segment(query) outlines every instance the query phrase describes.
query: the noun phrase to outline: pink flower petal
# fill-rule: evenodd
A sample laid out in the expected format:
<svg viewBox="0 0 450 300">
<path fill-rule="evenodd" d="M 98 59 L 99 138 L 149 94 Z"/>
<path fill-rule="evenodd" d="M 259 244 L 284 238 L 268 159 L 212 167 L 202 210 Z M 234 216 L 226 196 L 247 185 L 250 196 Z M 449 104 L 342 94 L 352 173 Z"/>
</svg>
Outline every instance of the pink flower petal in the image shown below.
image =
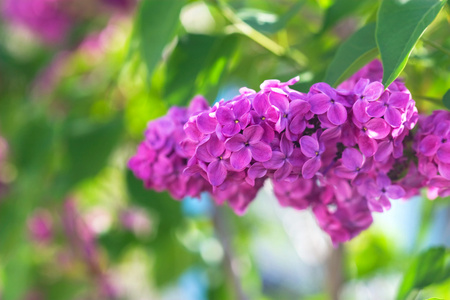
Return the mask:
<svg viewBox="0 0 450 300">
<path fill-rule="evenodd" d="M 331 123 L 335 125 L 340 125 L 344 123 L 346 121 L 347 117 L 347 111 L 343 105 L 337 102 L 336 102 L 332 104 L 331 105 L 327 113 L 327 116 Z"/>
<path fill-rule="evenodd" d="M 221 160 L 215 160 L 209 164 L 207 169 L 208 179 L 212 186 L 217 186 L 221 185 L 224 181 L 227 175 L 227 170 Z"/>
<path fill-rule="evenodd" d="M 259 114 L 257 115 L 263 116 L 266 112 L 270 105 L 267 93 L 258 93 L 253 100 L 252 103 L 254 110 Z"/>
<path fill-rule="evenodd" d="M 210 154 L 214 157 L 218 157 L 223 154 L 223 153 L 225 150 L 225 146 L 223 142 L 219 140 L 217 136 L 215 135 L 211 135 L 211 137 L 207 143 L 207 149 Z"/>
<path fill-rule="evenodd" d="M 239 119 L 245 114 L 250 111 L 251 107 L 251 102 L 246 98 L 242 98 L 244 99 L 239 100 L 233 104 L 233 112 L 237 119 Z"/>
<path fill-rule="evenodd" d="M 205 144 L 202 144 L 197 147 L 196 152 L 195 154 L 198 159 L 205 162 L 211 162 L 215 160 L 215 157 L 212 156 L 208 150 L 207 143 L 203 143 Z"/>
<path fill-rule="evenodd" d="M 274 178 L 276 181 L 280 181 L 285 179 L 289 176 L 293 169 L 292 165 L 288 162 L 286 161 L 280 168 L 276 170 L 274 174 Z"/>
<path fill-rule="evenodd" d="M 239 124 L 240 123 L 235 123 L 233 120 L 233 122 L 223 126 L 222 130 L 222 134 L 228 137 L 231 137 L 235 135 L 240 132 L 241 128 Z"/>
<path fill-rule="evenodd" d="M 406 109 L 406 105 L 407 105 L 410 98 L 410 95 L 403 92 L 395 92 L 391 94 L 388 101 L 390 107 L 391 106 L 396 108 L 405 109 Z"/>
<path fill-rule="evenodd" d="M 217 126 L 217 120 L 209 115 L 209 113 L 204 112 L 206 113 L 203 113 L 199 114 L 196 120 L 197 126 L 199 131 L 205 134 L 208 134 L 214 132 Z"/>
<path fill-rule="evenodd" d="M 378 99 L 380 97 L 384 90 L 384 87 L 382 83 L 378 81 L 375 81 L 366 86 L 366 87 L 364 90 L 364 96 L 365 100 L 370 101 L 374 101 Z"/>
<path fill-rule="evenodd" d="M 382 139 L 389 135 L 389 134 L 391 130 L 390 126 L 383 119 L 375 118 L 365 124 L 364 127 L 367 128 L 367 133 L 369 137 L 376 139 Z"/>
<path fill-rule="evenodd" d="M 376 182 L 378 187 L 380 188 L 384 188 L 391 185 L 391 181 L 387 175 L 382 173 L 379 173 L 376 178 Z"/>
<path fill-rule="evenodd" d="M 353 92 L 357 95 L 362 95 L 366 87 L 369 83 L 370 82 L 369 79 L 363 78 L 362 78 L 358 80 L 358 81 L 355 85 L 353 89 Z"/>
<path fill-rule="evenodd" d="M 283 154 L 287 157 L 288 157 L 292 154 L 293 150 L 293 143 L 287 138 L 285 134 L 283 134 L 280 141 L 280 149 Z"/>
<path fill-rule="evenodd" d="M 392 199 L 399 199 L 405 196 L 405 190 L 401 187 L 397 185 L 391 185 L 386 187 L 386 196 Z"/>
<path fill-rule="evenodd" d="M 306 127 L 306 123 L 303 115 L 296 115 L 291 121 L 289 125 L 289 130 L 294 134 L 300 134 L 304 131 Z"/>
<path fill-rule="evenodd" d="M 247 142 L 246 138 L 241 134 L 238 134 L 228 139 L 225 143 L 225 148 L 230 151 L 235 152 L 239 151 L 240 150 L 245 147 L 245 143 Z"/>
<path fill-rule="evenodd" d="M 303 136 L 300 140 L 300 144 L 302 153 L 306 156 L 309 157 L 314 157 L 318 154 L 316 152 L 320 151 L 319 150 L 319 145 L 317 140 L 310 136 Z"/>
<path fill-rule="evenodd" d="M 441 163 L 439 164 L 438 165 L 438 169 L 441 176 L 449 180 L 450 180 L 450 164 Z"/>
<path fill-rule="evenodd" d="M 286 157 L 282 152 L 278 151 L 274 151 L 273 150 L 271 159 L 263 164 L 265 168 L 274 170 L 280 168 L 284 163 L 286 159 Z"/>
<path fill-rule="evenodd" d="M 370 103 L 367 108 L 367 114 L 371 117 L 380 117 L 384 116 L 385 113 L 387 108 L 383 103 L 379 101 L 375 101 L 375 102 Z"/>
<path fill-rule="evenodd" d="M 304 179 L 311 179 L 320 168 L 321 166 L 321 162 L 319 157 L 314 157 L 306 161 L 302 168 L 302 175 Z"/>
<path fill-rule="evenodd" d="M 222 106 L 217 109 L 216 114 L 217 121 L 222 125 L 231 124 L 229 123 L 234 123 L 236 118 L 231 110 L 227 107 Z"/>
<path fill-rule="evenodd" d="M 419 150 L 423 155 L 427 156 L 431 156 L 435 155 L 440 145 L 440 138 L 434 135 L 428 135 L 420 142 L 419 146 Z"/>
<path fill-rule="evenodd" d="M 440 162 L 447 163 L 445 164 L 450 164 L 450 143 L 447 143 L 442 145 L 437 149 L 436 155 Z"/>
<path fill-rule="evenodd" d="M 388 141 L 382 141 L 378 146 L 378 148 L 374 156 L 374 157 L 377 162 L 381 162 L 387 159 L 389 156 L 393 151 L 393 146 L 392 142 Z"/>
<path fill-rule="evenodd" d="M 231 154 L 230 160 L 231 166 L 237 170 L 241 170 L 248 166 L 248 165 L 251 161 L 252 157 L 250 149 L 248 147 L 244 147 L 238 151 Z"/>
<path fill-rule="evenodd" d="M 376 141 L 365 135 L 361 135 L 358 141 L 358 144 L 362 153 L 365 155 L 363 156 L 369 157 L 373 156 L 377 150 L 377 148 L 378 146 Z"/>
<path fill-rule="evenodd" d="M 324 113 L 328 110 L 331 105 L 331 99 L 327 96 L 323 94 L 314 94 L 316 95 L 312 95 L 309 99 L 309 102 L 311 106 L 311 111 L 316 114 L 320 114 Z"/>
<path fill-rule="evenodd" d="M 287 112 L 289 107 L 289 102 L 287 97 L 278 93 L 272 92 L 270 92 L 269 96 L 269 100 L 271 104 L 278 108 L 282 113 Z"/>
<path fill-rule="evenodd" d="M 263 142 L 259 142 L 251 145 L 247 148 L 249 148 L 252 154 L 254 160 L 261 162 L 265 162 L 270 160 L 272 156 L 272 151 L 271 147 L 267 144 Z"/>
<path fill-rule="evenodd" d="M 388 123 L 393 127 L 399 127 L 402 123 L 401 114 L 399 110 L 393 107 L 388 107 L 385 113 L 384 117 L 387 122 Z"/>
<path fill-rule="evenodd" d="M 353 104 L 353 108 L 352 108 L 354 116 L 359 122 L 364 123 L 371 119 L 370 118 L 370 117 L 366 111 L 367 108 L 369 104 L 366 100 L 358 100 Z"/>
<path fill-rule="evenodd" d="M 293 100 L 289 105 L 289 111 L 291 115 L 304 115 L 308 112 L 310 111 L 311 105 L 307 101 L 301 100 Z"/>
<path fill-rule="evenodd" d="M 343 151 L 342 158 L 342 164 L 348 169 L 354 171 L 361 168 L 364 160 L 362 155 L 357 149 L 353 148 L 347 148 Z"/>
<path fill-rule="evenodd" d="M 248 127 L 243 131 L 243 135 L 250 144 L 255 143 L 260 141 L 264 133 L 264 129 L 261 126 L 257 125 L 253 125 Z"/>
<path fill-rule="evenodd" d="M 349 169 L 343 166 L 337 166 L 334 171 L 336 175 L 342 178 L 349 179 L 353 179 L 356 177 L 357 173 L 357 172 L 353 170 L 349 170 Z"/>
</svg>

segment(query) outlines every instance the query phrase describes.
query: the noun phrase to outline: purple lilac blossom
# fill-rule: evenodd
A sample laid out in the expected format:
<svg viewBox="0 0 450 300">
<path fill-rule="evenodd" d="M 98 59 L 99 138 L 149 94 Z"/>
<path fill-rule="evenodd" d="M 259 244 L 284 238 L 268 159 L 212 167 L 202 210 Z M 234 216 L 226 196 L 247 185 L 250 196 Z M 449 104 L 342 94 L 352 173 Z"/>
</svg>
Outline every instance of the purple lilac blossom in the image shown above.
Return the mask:
<svg viewBox="0 0 450 300">
<path fill-rule="evenodd" d="M 168 189 L 165 178 L 188 178 L 197 182 L 195 192 L 208 191 L 219 205 L 226 202 L 239 214 L 244 213 L 266 179 L 270 178 L 280 205 L 301 209 L 311 207 L 320 227 L 329 234 L 334 244 L 349 240 L 371 225 L 373 212 L 381 212 L 390 208 L 392 199 L 403 199 L 415 195 L 424 184 L 428 175 L 433 174 L 428 180 L 441 194 L 449 193 L 449 170 L 450 162 L 448 141 L 449 127 L 437 124 L 449 121 L 448 115 L 435 116 L 435 126 L 426 127 L 421 140 L 415 142 L 417 148 L 423 151 L 418 168 L 414 169 L 410 153 L 403 152 L 411 142 L 411 131 L 419 119 L 415 103 L 402 81 L 398 79 L 385 89 L 381 83 L 382 69 L 379 61 L 373 61 L 335 89 L 324 83 L 315 83 L 307 94 L 289 88 L 298 81 L 298 76 L 284 83 L 277 80 L 268 80 L 262 83 L 258 92 L 247 88 L 242 88 L 239 95 L 230 100 L 221 100 L 211 107 L 204 106 L 194 112 L 185 109 L 186 113 L 176 126 L 184 126 L 184 131 L 174 136 L 174 126 L 170 124 L 171 113 L 159 120 L 149 123 L 145 140 L 128 164 L 137 177 L 143 180 L 146 187 L 158 190 Z M 182 157 L 176 176 L 172 177 L 173 148 L 178 158 Z M 177 199 L 190 195 L 182 188 L 177 191 Z M 404 176 L 404 171 L 409 168 L 419 177 Z M 425 137 L 433 133 L 435 138 Z M 184 165 L 184 173 L 180 172 Z"/>
<path fill-rule="evenodd" d="M 192 156 L 189 152 L 190 146 L 188 143 L 180 144 L 185 139 L 186 134 L 183 130 L 183 126 L 188 120 L 189 116 L 202 111 L 208 107 L 207 101 L 202 97 L 195 97 L 188 108 L 184 108 L 174 107 L 170 109 L 167 115 L 153 121 L 149 122 L 145 135 L 144 141 L 138 146 L 137 153 L 129 160 L 128 167 L 133 171 L 135 176 L 143 181 L 146 188 L 153 189 L 157 191 L 167 190 L 176 199 L 180 200 L 186 196 L 196 197 L 203 191 L 208 190 L 209 185 L 207 181 L 208 177 L 203 178 L 200 174 L 194 175 L 183 174 L 187 166 L 188 158 Z M 219 149 L 217 144 L 214 144 L 215 147 L 208 147 L 214 153 L 202 156 L 213 162 L 213 156 Z M 214 174 L 225 170 L 219 168 L 220 162 L 210 169 L 210 174 Z M 204 141 L 203 146 L 208 144 Z M 207 168 L 203 171 L 207 172 Z"/>
<path fill-rule="evenodd" d="M 419 120 L 419 129 L 415 135 L 413 148 L 416 152 L 418 163 L 418 171 L 422 177 L 424 185 L 429 186 L 429 196 L 432 200 L 438 196 L 443 197 L 450 196 L 450 111 L 436 110 L 429 116 L 421 116 Z"/>
</svg>

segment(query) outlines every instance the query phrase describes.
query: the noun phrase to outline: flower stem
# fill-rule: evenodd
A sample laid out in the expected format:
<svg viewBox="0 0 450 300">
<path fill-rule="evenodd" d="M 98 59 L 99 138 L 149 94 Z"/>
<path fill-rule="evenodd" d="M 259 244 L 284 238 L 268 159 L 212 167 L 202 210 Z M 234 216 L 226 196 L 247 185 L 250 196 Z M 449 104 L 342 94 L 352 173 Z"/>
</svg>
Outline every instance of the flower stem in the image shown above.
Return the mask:
<svg viewBox="0 0 450 300">
<path fill-rule="evenodd" d="M 233 268 L 236 263 L 231 246 L 230 235 L 228 231 L 224 213 L 221 207 L 219 207 L 214 209 L 213 220 L 212 218 L 214 229 L 224 251 L 224 263 L 228 277 L 234 289 L 235 293 L 235 299 L 240 300 L 247 300 L 249 299 L 245 294 L 241 285 L 241 281 L 238 275 Z"/>
<path fill-rule="evenodd" d="M 450 50 L 449 50 L 445 48 L 433 41 L 423 38 L 422 39 L 422 40 L 424 43 L 429 45 L 438 50 L 442 52 L 448 56 L 450 56 Z"/>
<path fill-rule="evenodd" d="M 297 50 L 286 48 L 280 45 L 260 32 L 256 30 L 252 27 L 240 19 L 229 6 L 224 3 L 220 0 L 211 0 L 216 6 L 222 14 L 232 25 L 240 33 L 246 36 L 274 54 L 281 57 L 285 57 L 291 60 L 297 64 L 301 69 L 306 65 L 308 60 L 304 54 Z"/>
</svg>

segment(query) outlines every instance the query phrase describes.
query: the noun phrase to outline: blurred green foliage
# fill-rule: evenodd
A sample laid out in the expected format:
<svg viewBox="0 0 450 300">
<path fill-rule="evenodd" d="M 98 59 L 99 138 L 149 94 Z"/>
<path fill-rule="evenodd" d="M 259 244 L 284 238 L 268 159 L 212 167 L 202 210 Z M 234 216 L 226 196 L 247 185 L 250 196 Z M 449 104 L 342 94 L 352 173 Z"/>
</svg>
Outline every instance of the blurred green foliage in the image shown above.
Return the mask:
<svg viewBox="0 0 450 300">
<path fill-rule="evenodd" d="M 146 190 L 125 166 L 141 138 L 147 122 L 164 114 L 171 105 L 185 105 L 195 94 L 204 94 L 211 103 L 244 85 L 256 89 L 265 79 L 276 78 L 284 80 L 300 75 L 300 83 L 294 87 L 304 92 L 315 82 L 324 80 L 335 85 L 380 53 L 386 70 L 384 82 L 392 82 L 398 75 L 403 76 L 421 112 L 449 107 L 450 63 L 449 6 L 438 0 L 410 1 L 411 11 L 395 11 L 401 1 L 309 0 L 259 1 L 211 0 L 170 1 L 141 0 L 131 12 L 101 15 L 91 12 L 77 24 L 61 44 L 53 45 L 40 41 L 33 29 L 9 24 L 6 18 L 0 21 L 0 134 L 8 143 L 6 159 L 1 163 L 0 178 L 2 196 L 0 202 L 0 299 L 99 299 L 157 297 L 180 282 L 187 271 L 199 269 L 206 279 L 206 299 L 236 299 L 239 284 L 249 299 L 329 299 L 326 282 L 327 274 L 342 271 L 319 268 L 321 281 L 309 289 L 289 289 L 279 283 L 283 281 L 282 271 L 273 266 L 275 276 L 261 269 L 261 259 L 254 257 L 257 237 L 281 238 L 279 232 L 269 235 L 271 228 L 281 226 L 282 221 L 267 220 L 254 211 L 241 219 L 222 207 L 194 217 L 184 211 L 181 203 L 172 200 L 168 194 Z M 448 287 L 448 250 L 434 247 L 412 259 L 417 253 L 400 249 L 392 237 L 374 229 L 364 233 L 346 246 L 344 285 L 351 282 L 367 282 L 380 276 L 405 274 L 397 297 L 402 300 L 412 291 L 423 289 L 426 296 L 450 297 Z M 92 226 L 98 262 L 91 263 L 73 243 L 65 228 L 62 212 L 66 199 L 76 199 L 81 222 Z M 30 234 L 30 219 L 42 209 L 51 216 L 52 243 L 37 242 Z M 143 210 L 150 221 L 144 233 L 126 227 L 121 220 L 121 213 L 130 207 Z M 423 231 L 417 240 L 417 248 L 424 246 L 433 221 L 431 213 L 448 208 L 447 198 L 442 206 L 430 206 L 421 226 Z M 102 279 L 111 277 L 125 286 L 121 296 L 112 296 L 105 292 Z M 230 245 L 224 245 L 214 220 L 218 210 L 224 222 Z M 238 285 L 229 268 L 239 269 Z M 394 28 L 404 28 L 400 35 Z"/>
</svg>

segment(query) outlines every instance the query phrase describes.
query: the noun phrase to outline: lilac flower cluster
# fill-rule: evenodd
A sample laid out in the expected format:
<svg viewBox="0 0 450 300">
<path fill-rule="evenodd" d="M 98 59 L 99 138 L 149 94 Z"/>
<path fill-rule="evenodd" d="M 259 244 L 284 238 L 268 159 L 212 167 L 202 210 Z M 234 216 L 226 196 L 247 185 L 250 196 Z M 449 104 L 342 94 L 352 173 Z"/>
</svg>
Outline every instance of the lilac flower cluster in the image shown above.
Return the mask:
<svg viewBox="0 0 450 300">
<path fill-rule="evenodd" d="M 438 196 L 443 197 L 450 196 L 450 111 L 437 110 L 431 115 L 427 117 L 422 116 L 419 120 L 419 129 L 415 136 L 413 147 L 416 152 L 418 161 L 418 174 L 414 177 L 422 180 L 415 184 L 429 187 L 429 197 L 433 199 Z"/>
<path fill-rule="evenodd" d="M 199 96 L 194 98 L 188 108 L 171 107 L 167 115 L 160 118 L 149 123 L 145 135 L 145 139 L 139 146 L 136 153 L 130 160 L 128 166 L 133 171 L 135 176 L 143 181 L 146 188 L 158 191 L 168 190 L 172 197 L 180 200 L 186 196 L 196 197 L 203 191 L 208 191 L 209 187 L 209 183 L 199 175 L 195 176 L 189 176 L 184 174 L 184 169 L 186 168 L 189 156 L 186 150 L 186 145 L 182 148 L 181 143 L 186 137 L 183 128 L 190 115 L 203 111 L 209 107 L 207 101 L 202 97 Z"/>
<path fill-rule="evenodd" d="M 285 83 L 275 80 L 264 81 L 259 92 L 243 87 L 239 95 L 228 101 L 221 100 L 211 107 L 204 107 L 182 117 L 189 117 L 184 126 L 184 133 L 179 131 L 179 138 L 169 132 L 171 127 L 156 125 L 169 117 L 173 119 L 173 111 L 161 119 L 150 123 L 146 133 L 146 144 L 139 147 L 138 152 L 130 161 L 129 166 L 148 188 L 167 189 L 173 194 L 164 176 L 165 172 L 172 169 L 153 161 L 156 156 L 164 156 L 163 160 L 169 158 L 167 150 L 155 150 L 155 143 L 149 142 L 149 132 L 157 131 L 157 136 L 164 136 L 170 140 L 170 149 L 179 149 L 174 156 L 183 158 L 185 170 L 181 173 L 182 166 L 176 168 L 179 180 L 186 182 L 188 178 L 197 183 L 195 191 L 208 191 L 219 205 L 226 201 L 239 214 L 243 214 L 267 178 L 271 179 L 274 191 L 280 205 L 301 209 L 311 208 L 323 230 L 328 233 L 335 244 L 349 240 L 371 225 L 373 212 L 382 212 L 390 208 L 392 199 L 399 199 L 413 196 L 424 184 L 424 178 L 413 174 L 423 174 L 423 167 L 414 168 L 413 153 L 408 149 L 404 152 L 404 147 L 412 143 L 410 131 L 418 121 L 419 115 L 409 92 L 401 81 L 397 80 L 386 89 L 381 83 L 382 70 L 380 61 L 373 61 L 335 89 L 324 83 L 315 83 L 307 93 L 302 93 L 288 87 L 298 82 L 298 78 L 294 78 Z M 434 164 L 434 177 L 428 181 L 436 184 L 442 194 L 448 192 L 448 178 L 444 174 L 448 169 L 449 152 L 446 145 L 449 132 L 434 127 L 424 130 L 424 137 L 434 131 L 441 144 L 427 151 L 422 159 Z M 181 193 L 178 189 L 176 198 L 194 194 Z M 448 115 L 440 115 L 435 119 L 444 119 L 450 122 Z M 411 173 L 405 177 L 405 171 L 409 168 Z"/>
</svg>

